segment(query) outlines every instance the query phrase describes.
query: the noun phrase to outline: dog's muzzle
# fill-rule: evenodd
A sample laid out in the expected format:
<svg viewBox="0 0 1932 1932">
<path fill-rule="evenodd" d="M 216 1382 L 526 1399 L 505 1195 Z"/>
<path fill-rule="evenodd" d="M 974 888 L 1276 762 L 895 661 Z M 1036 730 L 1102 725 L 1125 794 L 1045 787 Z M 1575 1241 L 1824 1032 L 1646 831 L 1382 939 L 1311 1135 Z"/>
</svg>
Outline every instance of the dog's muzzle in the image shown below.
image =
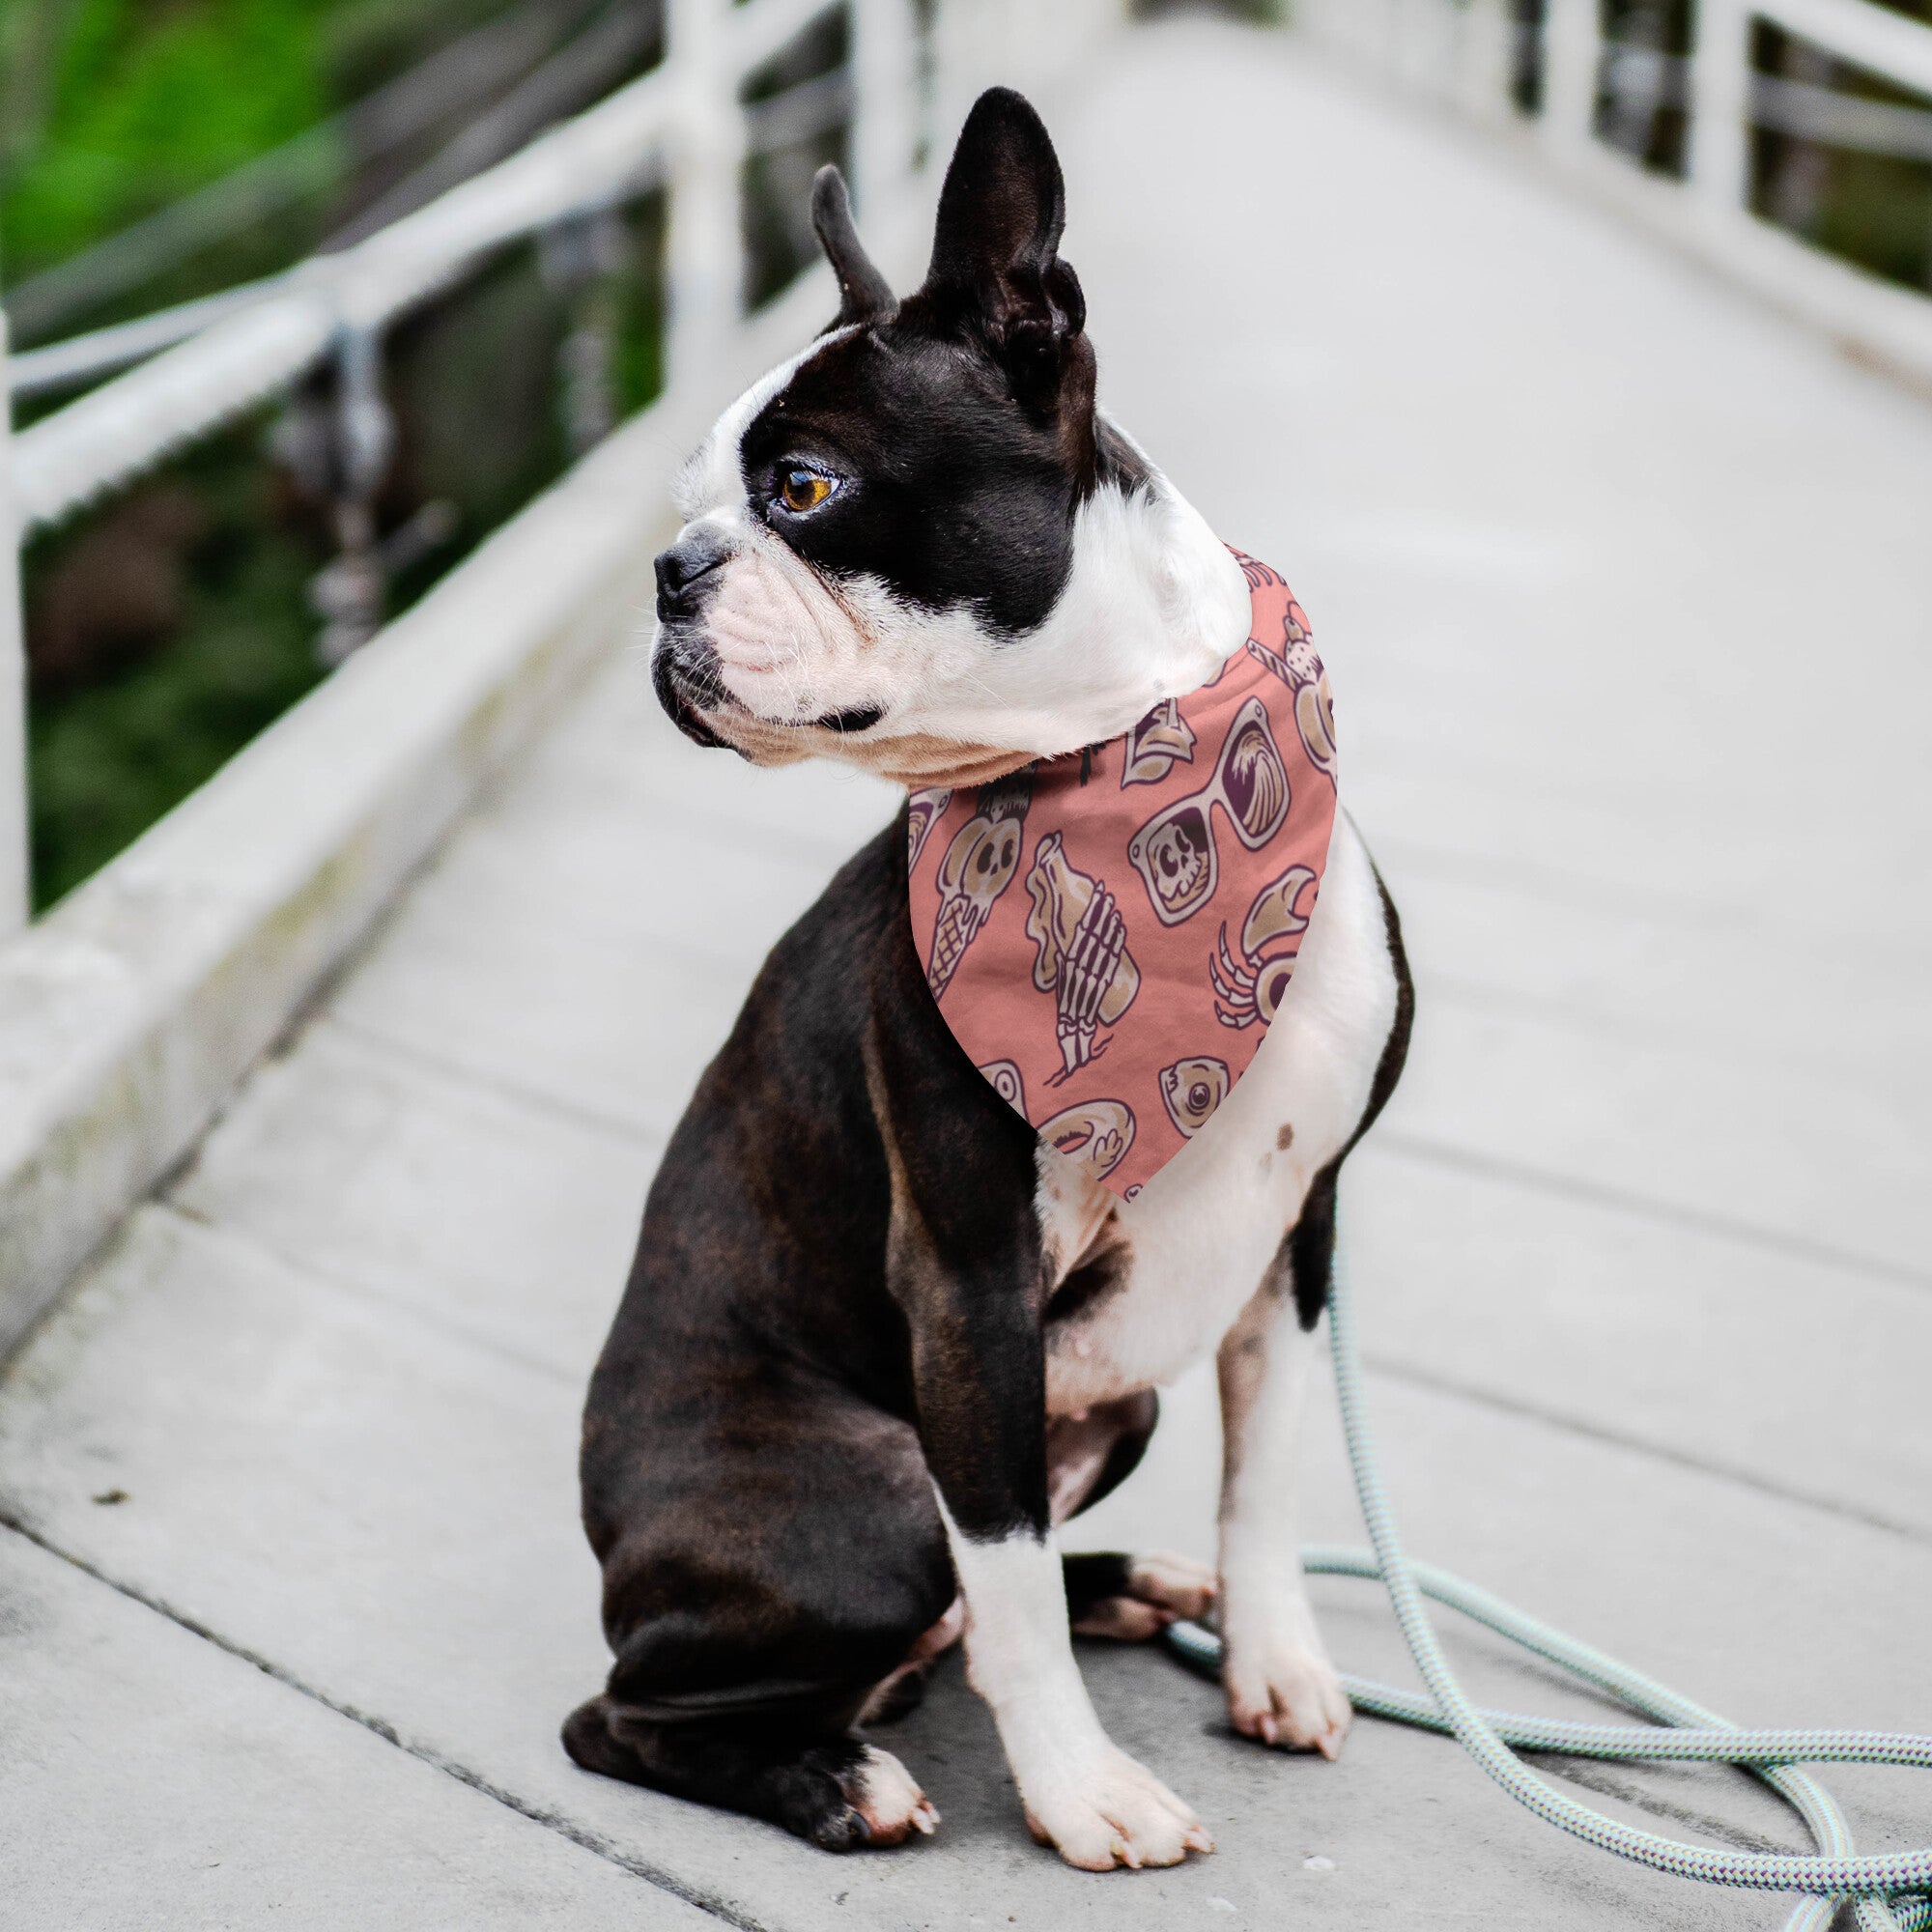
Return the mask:
<svg viewBox="0 0 1932 1932">
<path fill-rule="evenodd" d="M 703 611 L 718 587 L 722 569 L 731 554 L 728 544 L 702 530 L 690 533 L 657 555 L 655 562 L 659 630 L 652 660 L 653 685 L 661 706 L 685 735 L 705 748 L 723 748 L 726 742 L 703 721 L 702 712 L 719 708 L 725 700 L 717 653 L 700 628 Z"/>
<path fill-rule="evenodd" d="M 653 657 L 653 682 L 660 703 L 684 734 L 705 747 L 722 747 L 727 742 L 707 724 L 700 713 L 719 711 L 731 701 L 723 684 L 721 660 L 702 628 L 703 613 L 719 586 L 723 567 L 734 553 L 727 542 L 702 529 L 691 532 L 656 556 L 658 637 Z M 851 737 L 865 732 L 879 723 L 884 711 L 876 705 L 861 705 L 795 723 Z"/>
</svg>

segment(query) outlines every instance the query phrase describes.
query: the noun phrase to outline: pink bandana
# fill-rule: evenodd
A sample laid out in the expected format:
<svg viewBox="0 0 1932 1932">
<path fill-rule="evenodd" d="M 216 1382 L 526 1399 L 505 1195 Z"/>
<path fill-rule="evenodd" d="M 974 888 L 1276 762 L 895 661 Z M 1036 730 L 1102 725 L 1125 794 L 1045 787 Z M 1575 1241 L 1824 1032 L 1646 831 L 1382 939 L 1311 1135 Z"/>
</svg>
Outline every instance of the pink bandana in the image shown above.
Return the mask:
<svg viewBox="0 0 1932 1932">
<path fill-rule="evenodd" d="M 1158 704 L 1122 738 L 1034 765 L 983 787 L 913 791 L 909 804 L 909 900 L 916 946 L 941 1014 L 980 1073 L 1050 1143 L 1127 1200 L 1204 1126 L 1250 1064 L 1286 990 L 1319 889 L 1336 809 L 1334 730 L 1328 685 L 1301 610 L 1276 572 L 1237 553 L 1251 591 L 1250 639 L 1207 687 Z"/>
</svg>

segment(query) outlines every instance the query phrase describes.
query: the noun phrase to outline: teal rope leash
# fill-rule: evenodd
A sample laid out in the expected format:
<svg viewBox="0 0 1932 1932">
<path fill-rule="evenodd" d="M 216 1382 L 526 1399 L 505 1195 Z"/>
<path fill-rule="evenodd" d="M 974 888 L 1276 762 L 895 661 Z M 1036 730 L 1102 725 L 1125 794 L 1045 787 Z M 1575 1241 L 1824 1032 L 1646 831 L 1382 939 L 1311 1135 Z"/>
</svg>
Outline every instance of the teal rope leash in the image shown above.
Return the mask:
<svg viewBox="0 0 1932 1932">
<path fill-rule="evenodd" d="M 1349 1456 L 1374 1553 L 1325 1545 L 1303 1550 L 1306 1572 L 1381 1579 L 1429 1698 L 1345 1674 L 1342 1685 L 1359 1711 L 1455 1736 L 1489 1776 L 1536 1815 L 1579 1838 L 1650 1868 L 1732 1887 L 1806 1893 L 1786 1923 L 1785 1932 L 1825 1932 L 1840 1899 L 1853 1898 L 1861 1932 L 1923 1932 L 1932 1925 L 1932 1899 L 1907 1895 L 1932 1889 L 1932 1848 L 1861 1858 L 1835 1802 L 1799 1764 L 1836 1762 L 1932 1767 L 1932 1737 L 1839 1730 L 1742 1730 L 1654 1680 L 1442 1570 L 1408 1560 L 1402 1548 L 1369 1425 L 1350 1290 L 1338 1242 L 1329 1304 L 1332 1352 Z M 1694 1846 L 1628 1826 L 1560 1794 L 1514 1754 L 1512 1746 L 1602 1759 L 1726 1762 L 1747 1769 L 1796 1811 L 1819 1847 L 1815 1855 L 1760 1854 Z M 1426 1596 L 1447 1605 L 1656 1722 L 1634 1726 L 1575 1722 L 1479 1709 L 1469 1701 L 1447 1662 L 1423 1603 Z M 1167 1631 L 1167 1642 L 1184 1662 L 1208 1675 L 1219 1673 L 1221 1640 L 1199 1625 L 1180 1621 Z"/>
</svg>

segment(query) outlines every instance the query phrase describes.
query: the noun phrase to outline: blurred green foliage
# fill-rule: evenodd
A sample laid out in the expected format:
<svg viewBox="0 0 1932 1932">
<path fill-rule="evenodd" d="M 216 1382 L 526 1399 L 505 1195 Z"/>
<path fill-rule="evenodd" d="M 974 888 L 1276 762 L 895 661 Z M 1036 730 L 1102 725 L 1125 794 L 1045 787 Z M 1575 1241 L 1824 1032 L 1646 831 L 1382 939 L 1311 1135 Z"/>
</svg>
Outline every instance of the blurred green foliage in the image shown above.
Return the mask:
<svg viewBox="0 0 1932 1932">
<path fill-rule="evenodd" d="M 275 406 L 199 442 L 127 491 L 34 540 L 23 556 L 30 667 L 29 769 L 36 903 L 46 907 L 170 810 L 320 680 L 309 583 L 333 552 L 327 509 L 267 457 Z M 300 135 L 507 7 L 509 0 L 0 0 L 0 283 L 14 284 Z M 391 615 L 405 609 L 568 465 L 558 355 L 566 334 L 596 313 L 611 339 L 611 409 L 624 416 L 656 396 L 661 381 L 663 203 L 650 194 L 626 211 L 621 263 L 590 291 L 554 283 L 531 243 L 509 249 L 388 330 L 384 378 L 398 425 L 398 456 L 378 510 L 386 531 L 434 499 L 455 512 L 456 535 L 400 570 L 388 589 Z M 355 169 L 325 150 L 309 202 L 157 277 L 86 320 L 141 310 L 295 260 L 315 242 Z M 327 412 L 332 376 L 321 370 L 293 405 Z"/>
<path fill-rule="evenodd" d="M 151 500 L 164 494 L 194 505 L 195 526 L 179 557 L 177 623 L 166 648 L 63 688 L 37 693 L 28 709 L 32 855 L 36 904 L 43 908 L 85 878 L 209 777 L 321 679 L 303 587 L 327 552 L 316 533 L 275 513 L 272 474 L 258 457 L 267 416 L 261 413 L 190 450 L 142 486 Z M 85 525 L 42 538 L 25 556 L 29 594 L 88 538 Z"/>
<path fill-rule="evenodd" d="M 333 549 L 320 505 L 298 499 L 266 456 L 272 408 L 189 448 L 117 499 L 35 540 L 23 557 L 31 655 L 43 643 L 29 702 L 29 765 L 35 903 L 43 909 L 128 845 L 321 679 L 306 586 Z M 384 527 L 394 528 L 426 500 L 442 501 L 456 512 L 456 535 L 391 580 L 387 610 L 399 614 L 568 467 L 557 355 L 578 310 L 571 295 L 547 286 L 533 244 L 507 250 L 475 276 L 398 322 L 388 339 L 384 375 L 398 429 L 398 455 L 382 505 Z M 661 387 L 663 196 L 652 193 L 626 212 L 624 264 L 599 285 L 612 340 L 611 406 L 619 418 L 649 403 Z M 164 632 L 66 676 L 45 647 L 75 599 L 99 649 L 118 624 L 154 625 L 154 611 L 128 607 L 144 590 L 165 615 Z M 144 536 L 142 504 L 185 505 L 188 526 L 157 543 Z M 125 586 L 117 597 L 101 587 L 118 577 Z M 327 405 L 326 376 L 310 391 Z"/>
<path fill-rule="evenodd" d="M 0 6 L 0 279 L 15 283 L 300 134 L 471 24 L 502 10 L 503 0 L 5 0 Z"/>
<path fill-rule="evenodd" d="M 10 281 L 64 257 L 290 138 L 326 116 L 331 103 L 322 58 L 324 17 L 333 10 L 330 0 L 188 0 L 163 7 L 133 0 L 15 0 L 9 8 L 8 179 L 0 218 Z"/>
</svg>

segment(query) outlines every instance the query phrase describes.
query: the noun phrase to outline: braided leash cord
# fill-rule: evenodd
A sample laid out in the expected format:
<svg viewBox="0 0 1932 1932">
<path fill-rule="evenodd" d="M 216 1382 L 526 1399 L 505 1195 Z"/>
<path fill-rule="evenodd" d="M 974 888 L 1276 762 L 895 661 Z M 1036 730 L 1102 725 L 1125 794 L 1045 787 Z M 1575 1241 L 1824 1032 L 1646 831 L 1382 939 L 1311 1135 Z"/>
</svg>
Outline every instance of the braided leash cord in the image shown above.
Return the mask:
<svg viewBox="0 0 1932 1932">
<path fill-rule="evenodd" d="M 1338 1242 L 1330 1299 L 1331 1347 L 1349 1456 L 1374 1553 L 1325 1545 L 1303 1550 L 1303 1567 L 1311 1573 L 1381 1579 L 1429 1698 L 1346 1674 L 1341 1681 L 1356 1709 L 1454 1736 L 1496 1782 L 1540 1818 L 1590 1843 L 1654 1869 L 1731 1887 L 1806 1893 L 1786 1922 L 1785 1932 L 1825 1932 L 1840 1900 L 1852 1898 L 1861 1932 L 1923 1932 L 1932 1925 L 1932 1899 L 1906 1895 L 1932 1889 L 1932 1848 L 1880 1856 L 1858 1856 L 1846 1822 L 1829 1794 L 1796 1764 L 1836 1762 L 1932 1767 L 1932 1737 L 1839 1730 L 1744 1730 L 1634 1669 L 1448 1573 L 1408 1559 L 1403 1551 L 1368 1419 L 1351 1293 Z M 1819 1850 L 1816 1855 L 1761 1854 L 1699 1847 L 1635 1829 L 1565 1797 L 1521 1762 L 1510 1746 L 1603 1759 L 1726 1762 L 1747 1769 L 1799 1813 Z M 1631 1727 L 1541 1719 L 1474 1707 L 1452 1671 L 1424 1606 L 1425 1596 L 1445 1604 L 1657 1722 Z M 1209 1675 L 1219 1673 L 1221 1640 L 1196 1624 L 1171 1626 L 1166 1640 L 1184 1662 Z"/>
</svg>

